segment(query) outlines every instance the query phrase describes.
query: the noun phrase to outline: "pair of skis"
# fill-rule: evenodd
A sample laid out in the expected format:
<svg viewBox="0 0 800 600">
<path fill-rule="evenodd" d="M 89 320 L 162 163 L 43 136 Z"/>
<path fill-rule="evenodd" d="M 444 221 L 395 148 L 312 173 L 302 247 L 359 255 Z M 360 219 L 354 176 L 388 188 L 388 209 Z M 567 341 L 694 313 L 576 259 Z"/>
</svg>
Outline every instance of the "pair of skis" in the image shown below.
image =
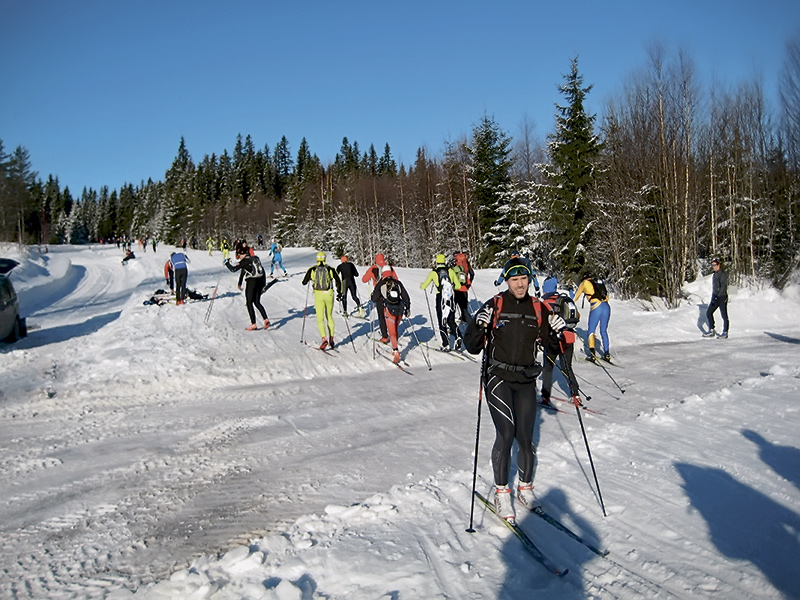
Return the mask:
<svg viewBox="0 0 800 600">
<path fill-rule="evenodd" d="M 560 569 L 553 564 L 515 521 L 503 518 L 497 513 L 493 504 L 477 491 L 475 491 L 475 496 L 512 531 L 532 557 L 552 573 L 560 577 L 566 576 L 570 569 Z M 546 513 L 540 506 L 531 511 L 549 524 L 598 555 L 605 558 L 610 552 L 601 550 L 586 541 L 558 520 Z"/>
</svg>

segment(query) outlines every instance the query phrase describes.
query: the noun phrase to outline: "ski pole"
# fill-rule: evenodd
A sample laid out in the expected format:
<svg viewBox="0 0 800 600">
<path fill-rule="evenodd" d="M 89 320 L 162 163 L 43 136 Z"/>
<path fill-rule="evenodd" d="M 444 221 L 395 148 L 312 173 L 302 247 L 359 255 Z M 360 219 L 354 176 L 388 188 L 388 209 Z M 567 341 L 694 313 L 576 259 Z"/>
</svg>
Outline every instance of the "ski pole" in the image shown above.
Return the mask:
<svg viewBox="0 0 800 600">
<path fill-rule="evenodd" d="M 303 315 L 303 321 L 301 330 L 301 334 L 300 343 L 304 343 L 304 331 L 306 320 L 308 304 L 308 300 L 310 287 L 310 284 L 306 286 L 307 293 L 306 294 L 305 305 Z"/>
<path fill-rule="evenodd" d="M 573 402 L 575 405 L 587 452 L 595 483 L 597 489 L 598 497 L 600 502 L 604 517 L 607 517 L 607 515 L 594 464 L 581 414 L 579 404 L 580 400 L 578 396 L 573 396 Z"/>
<path fill-rule="evenodd" d="M 592 358 L 591 361 L 594 362 L 603 369 L 606 374 L 610 379 L 615 386 L 620 390 L 620 392 L 624 394 L 626 390 L 619 385 L 619 384 L 604 365 L 602 363 L 602 359 Z M 588 345 L 588 344 L 584 338 L 578 336 L 584 343 Z"/>
<path fill-rule="evenodd" d="M 348 333 L 354 352 L 355 353 L 357 352 L 356 349 L 351 331 L 349 326 L 348 317 L 347 313 L 345 309 L 342 301 L 340 300 L 339 302 L 342 309 L 343 315 Z"/>
<path fill-rule="evenodd" d="M 601 360 L 596 359 L 595 362 L 603 369 L 610 379 L 615 386 L 619 389 L 622 394 L 624 394 L 626 390 L 619 385 L 619 384 L 604 365 L 602 364 Z"/>
<path fill-rule="evenodd" d="M 543 347 L 542 349 L 543 355 L 560 371 L 567 381 L 571 389 L 573 388 L 577 390 L 579 394 L 583 395 L 587 401 L 591 400 L 591 397 L 581 390 L 579 385 L 577 381 L 577 377 L 572 372 L 572 377 L 568 374 L 564 370 L 561 366 L 556 363 L 554 358 L 544 351 Z M 561 356 L 563 357 L 563 353 Z"/>
<path fill-rule="evenodd" d="M 429 357 L 426 356 L 424 348 L 420 342 L 418 337 L 414 326 L 410 319 L 408 321 L 413 335 L 415 339 L 417 344 L 420 348 L 424 358 L 428 366 L 429 371 L 433 370 Z"/>
<path fill-rule="evenodd" d="M 469 527 L 465 530 L 470 533 L 476 533 L 473 526 L 474 520 L 475 496 L 476 489 L 477 475 L 480 430 L 481 420 L 481 412 L 484 383 L 484 377 L 486 354 L 486 348 L 485 345 L 481 363 L 481 370 L 479 386 L 479 395 L 477 413 L 477 422 L 475 446 L 472 484 L 471 505 Z"/>
<path fill-rule="evenodd" d="M 426 302 L 429 314 L 430 324 L 431 322 L 431 327 L 433 331 L 434 339 L 436 335 L 436 328 L 434 328 L 434 319 L 433 319 L 431 307 L 428 296 L 428 289 L 426 287 L 425 291 L 425 294 Z"/>
<path fill-rule="evenodd" d="M 206 314 L 204 318 L 204 325 L 209 323 L 210 316 L 217 293 L 219 285 L 223 272 L 221 272 L 216 285 L 212 294 Z"/>
<path fill-rule="evenodd" d="M 575 405 L 587 452 L 589 459 L 600 502 L 604 517 L 607 516 L 593 460 L 580 409 L 580 399 L 578 395 L 572 395 L 572 400 Z M 553 365 L 558 367 L 561 372 L 565 377 L 572 388 L 572 382 L 569 377 L 560 366 L 556 365 L 555 360 L 546 353 L 544 353 Z M 579 393 L 583 393 L 576 381 L 574 383 Z M 588 401 L 589 397 L 584 394 Z"/>
</svg>

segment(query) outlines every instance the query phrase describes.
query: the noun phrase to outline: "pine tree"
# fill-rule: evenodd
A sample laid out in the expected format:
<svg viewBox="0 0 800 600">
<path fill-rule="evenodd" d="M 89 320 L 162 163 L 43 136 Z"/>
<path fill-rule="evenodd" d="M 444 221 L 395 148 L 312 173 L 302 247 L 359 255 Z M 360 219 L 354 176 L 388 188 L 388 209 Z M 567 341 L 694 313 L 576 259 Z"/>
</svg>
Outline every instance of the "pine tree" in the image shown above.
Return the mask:
<svg viewBox="0 0 800 600">
<path fill-rule="evenodd" d="M 583 102 L 593 86 L 583 86 L 583 77 L 578 70 L 578 58 L 572 58 L 570 73 L 564 77 L 565 82 L 559 89 L 568 102 L 563 106 L 556 104 L 556 131 L 548 137 L 548 149 L 550 164 L 546 166 L 545 173 L 551 186 L 552 200 L 550 215 L 550 230 L 553 237 L 554 258 L 568 274 L 574 272 L 582 276 L 595 267 L 589 257 L 591 238 L 591 220 L 590 193 L 595 180 L 594 166 L 603 145 L 594 134 L 595 115 L 586 114 Z"/>
<path fill-rule="evenodd" d="M 472 139 L 467 149 L 471 159 L 469 178 L 471 189 L 478 211 L 478 222 L 483 241 L 483 247 L 478 260 L 478 265 L 482 267 L 497 266 L 507 251 L 503 240 L 496 234 L 507 224 L 505 217 L 500 209 L 504 195 L 511 183 L 512 159 L 511 139 L 492 118 L 485 115 L 473 129 Z"/>
<path fill-rule="evenodd" d="M 175 243 L 189 231 L 194 231 L 195 217 L 193 213 L 194 203 L 194 184 L 195 168 L 190 155 L 186 147 L 184 138 L 182 136 L 179 147 L 178 153 L 165 177 L 165 189 L 164 216 L 167 220 L 165 226 L 166 240 L 170 243 Z"/>
</svg>

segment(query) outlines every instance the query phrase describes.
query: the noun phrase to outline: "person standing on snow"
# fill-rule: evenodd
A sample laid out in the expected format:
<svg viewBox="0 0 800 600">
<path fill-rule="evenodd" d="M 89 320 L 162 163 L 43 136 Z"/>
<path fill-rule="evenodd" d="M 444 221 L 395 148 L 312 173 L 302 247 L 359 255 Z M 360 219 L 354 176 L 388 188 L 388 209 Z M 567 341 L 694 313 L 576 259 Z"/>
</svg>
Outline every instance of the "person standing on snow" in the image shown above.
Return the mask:
<svg viewBox="0 0 800 600">
<path fill-rule="evenodd" d="M 468 292 L 474 273 L 469 265 L 465 254 L 459 251 L 455 253 L 448 263 L 451 271 L 450 277 L 454 284 L 454 296 L 455 304 L 460 308 L 460 322 L 464 323 L 468 321 L 469 314 L 468 305 L 469 301 Z"/>
<path fill-rule="evenodd" d="M 259 258 L 250 252 L 246 244 L 239 244 L 234 251 L 238 263 L 234 266 L 228 258 L 224 262 L 225 266 L 232 272 L 240 271 L 237 287 L 242 290 L 243 279 L 245 283 L 245 295 L 246 305 L 251 324 L 245 328 L 248 332 L 259 329 L 256 324 L 255 309 L 259 312 L 264 322 L 264 329 L 267 329 L 270 325 L 266 311 L 261 302 L 261 296 L 265 289 L 266 278 L 264 270 Z"/>
<path fill-rule="evenodd" d="M 708 320 L 709 332 L 703 334 L 703 337 L 712 337 L 727 338 L 729 325 L 727 308 L 728 296 L 728 275 L 721 267 L 721 263 L 717 258 L 712 261 L 712 267 L 714 272 L 712 278 L 712 296 L 706 314 Z M 714 312 L 719 308 L 723 323 L 723 331 L 719 334 L 716 333 L 715 327 Z"/>
<path fill-rule="evenodd" d="M 329 346 L 332 350 L 335 346 L 334 338 L 335 328 L 333 317 L 334 297 L 334 281 L 337 296 L 341 295 L 341 284 L 338 273 L 332 268 L 326 264 L 326 256 L 324 252 L 319 252 L 316 256 L 317 263 L 308 269 L 302 282 L 304 286 L 313 281 L 314 297 L 314 303 L 318 327 L 322 340 L 320 347 L 323 351 Z"/>
<path fill-rule="evenodd" d="M 372 299 L 377 305 L 382 304 L 388 335 L 393 351 L 393 362 L 397 364 L 400 360 L 400 354 L 398 346 L 398 328 L 403 315 L 410 316 L 410 299 L 404 286 L 399 280 L 391 266 L 384 265 L 381 271 L 382 276 L 373 290 Z"/>
<path fill-rule="evenodd" d="M 284 277 L 288 277 L 288 274 L 282 262 L 282 245 L 273 237 L 271 242 L 270 253 L 272 258 L 271 262 L 270 277 L 273 277 L 273 273 L 276 265 L 283 271 Z"/>
<path fill-rule="evenodd" d="M 184 304 L 186 296 L 186 288 L 188 277 L 188 269 L 187 265 L 190 261 L 188 257 L 182 251 L 175 251 L 171 253 L 170 260 L 173 269 L 175 280 L 176 305 L 180 305 Z"/>
<path fill-rule="evenodd" d="M 387 266 L 385 256 L 381 253 L 377 253 L 375 259 L 375 263 L 366 271 L 362 277 L 362 282 L 373 286 L 372 291 L 374 292 L 374 288 L 381 278 L 381 272 L 384 266 Z M 382 343 L 387 343 L 389 340 L 384 313 L 384 306 L 382 301 L 382 297 L 379 296 L 377 301 L 373 300 L 375 305 L 377 314 Z M 396 274 L 393 268 L 389 266 L 395 278 Z M 373 293 L 370 293 L 371 298 L 375 296 Z"/>
<path fill-rule="evenodd" d="M 589 352 L 587 359 L 595 362 L 597 359 L 595 347 L 596 341 L 595 331 L 599 324 L 604 352 L 600 357 L 607 361 L 611 360 L 608 332 L 608 327 L 611 311 L 605 282 L 601 279 L 590 276 L 581 282 L 575 294 L 574 301 L 576 305 L 581 296 L 586 296 L 590 302 L 590 309 L 588 325 L 589 336 L 588 340 Z"/>
<path fill-rule="evenodd" d="M 450 334 L 454 335 L 456 339 L 456 349 L 460 350 L 463 342 L 455 320 L 454 285 L 460 285 L 460 281 L 452 281 L 450 276 L 452 272 L 447 266 L 445 254 L 438 254 L 433 268 L 425 281 L 419 287 L 426 291 L 433 284 L 436 290 L 435 302 L 436 306 L 436 314 L 439 332 L 441 337 L 442 351 L 450 351 Z"/>
<path fill-rule="evenodd" d="M 171 260 L 166 260 L 164 267 L 164 274 L 166 282 L 169 286 L 170 292 L 174 293 L 174 271 L 172 265 Z"/>
<path fill-rule="evenodd" d="M 549 337 L 546 341 L 543 351 L 543 366 L 541 395 L 543 404 L 549 406 L 551 393 L 553 374 L 556 359 L 558 358 L 560 369 L 565 376 L 569 386 L 570 396 L 575 398 L 579 393 L 579 386 L 573 371 L 572 366 L 576 336 L 573 329 L 580 316 L 569 296 L 560 294 L 557 290 L 557 277 L 549 277 L 542 283 L 542 301 L 552 314 L 558 314 L 557 307 L 561 298 L 568 299 L 575 313 L 572 326 L 565 320 L 566 326 L 556 338 Z"/>
<path fill-rule="evenodd" d="M 340 259 L 340 263 L 336 269 L 340 275 L 342 283 L 342 293 L 339 299 L 342 304 L 342 309 L 345 316 L 347 315 L 347 302 L 348 290 L 356 305 L 359 317 L 364 318 L 365 314 L 358 297 L 356 282 L 356 278 L 359 274 L 354 264 L 349 261 L 347 256 L 343 255 Z"/>
<path fill-rule="evenodd" d="M 529 295 L 531 269 L 517 257 L 505 263 L 502 274 L 509 288 L 485 302 L 468 324 L 465 336 L 466 349 L 473 354 L 484 352 L 482 384 L 496 432 L 496 436 L 492 452 L 492 460 L 495 491 L 494 503 L 499 516 L 510 521 L 516 518 L 510 483 L 511 452 L 515 439 L 517 444 L 518 485 L 516 499 L 530 511 L 539 506 L 533 490 L 533 476 L 536 457 L 533 441 L 533 430 L 537 411 L 536 380 L 542 368 L 537 359 L 537 342 L 547 343 L 548 339 L 558 335 L 565 326 L 564 320 L 550 312 L 540 300 Z"/>
</svg>

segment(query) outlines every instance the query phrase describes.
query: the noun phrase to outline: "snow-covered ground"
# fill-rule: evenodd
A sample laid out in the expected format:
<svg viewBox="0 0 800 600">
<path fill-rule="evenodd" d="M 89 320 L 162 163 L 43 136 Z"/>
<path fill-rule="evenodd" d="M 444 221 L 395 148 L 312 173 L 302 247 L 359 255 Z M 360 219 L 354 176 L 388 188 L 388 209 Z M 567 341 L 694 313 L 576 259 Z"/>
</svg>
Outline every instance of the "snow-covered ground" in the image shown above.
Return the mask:
<svg viewBox="0 0 800 600">
<path fill-rule="evenodd" d="M 208 295 L 219 285 L 216 301 L 160 306 L 142 305 L 164 282 L 162 272 L 170 248 L 142 253 L 124 267 L 117 247 L 51 247 L 48 254 L 21 256 L 15 246 L 0 251 L 23 262 L 12 274 L 29 327 L 27 339 L 0 347 L 0 591 L 2 598 L 290 599 L 531 598 L 799 598 L 800 582 L 800 289 L 733 289 L 730 340 L 701 340 L 699 327 L 711 287 L 708 277 L 686 287 L 691 301 L 672 311 L 612 299 L 611 347 L 622 368 L 602 369 L 582 361 L 574 366 L 593 412 L 582 415 L 608 517 L 603 516 L 575 409 L 541 414 L 535 429 L 539 460 L 534 485 L 547 510 L 610 555 L 603 559 L 533 515 L 521 516 L 520 524 L 555 564 L 571 571 L 559 579 L 530 558 L 508 528 L 476 504 L 473 533 L 469 533 L 473 458 L 478 412 L 479 363 L 430 351 L 431 370 L 410 332 L 400 344 L 412 375 L 373 355 L 369 321 L 350 319 L 351 342 L 343 319 L 337 317 L 338 351 L 330 357 L 308 345 L 319 341 L 313 309 L 306 310 L 301 275 L 314 261 L 314 249 L 286 249 L 284 259 L 292 278 L 277 284 L 263 297 L 273 325 L 268 331 L 244 332 L 249 320 L 234 275 L 221 268 L 221 254 L 190 250 L 189 287 Z M 425 294 L 418 288 L 428 271 L 398 269 L 412 296 L 414 329 L 423 342 L 431 338 Z M 487 496 L 491 488 L 490 450 L 494 429 L 485 406 L 481 418 L 477 489 Z M 478 272 L 474 290 L 482 301 L 494 293 L 495 271 Z"/>
</svg>

